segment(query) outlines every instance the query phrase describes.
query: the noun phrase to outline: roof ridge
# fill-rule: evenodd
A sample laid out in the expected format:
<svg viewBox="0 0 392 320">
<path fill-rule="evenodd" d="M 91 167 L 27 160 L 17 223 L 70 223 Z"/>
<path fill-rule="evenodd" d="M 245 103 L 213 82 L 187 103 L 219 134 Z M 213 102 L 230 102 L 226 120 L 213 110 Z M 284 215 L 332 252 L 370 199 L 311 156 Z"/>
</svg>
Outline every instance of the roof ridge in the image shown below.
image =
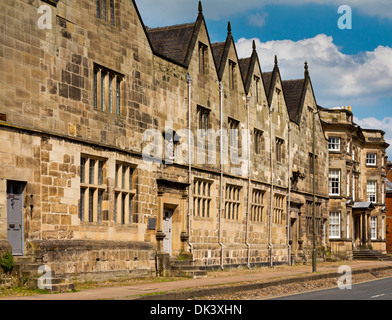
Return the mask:
<svg viewBox="0 0 392 320">
<path fill-rule="evenodd" d="M 296 79 L 282 80 L 282 83 L 292 82 L 297 81 L 303 81 L 306 79 L 302 78 L 303 79 L 299 78 L 301 79 Z"/>
<path fill-rule="evenodd" d="M 146 28 L 148 32 L 161 31 L 173 29 L 176 29 L 190 27 L 195 25 L 195 22 L 191 22 L 193 23 L 176 24 L 176 25 L 167 26 L 152 28 L 146 26 Z"/>
<path fill-rule="evenodd" d="M 211 46 L 222 45 L 223 45 L 227 42 L 225 41 L 221 41 L 223 42 L 217 42 L 211 43 Z"/>
</svg>

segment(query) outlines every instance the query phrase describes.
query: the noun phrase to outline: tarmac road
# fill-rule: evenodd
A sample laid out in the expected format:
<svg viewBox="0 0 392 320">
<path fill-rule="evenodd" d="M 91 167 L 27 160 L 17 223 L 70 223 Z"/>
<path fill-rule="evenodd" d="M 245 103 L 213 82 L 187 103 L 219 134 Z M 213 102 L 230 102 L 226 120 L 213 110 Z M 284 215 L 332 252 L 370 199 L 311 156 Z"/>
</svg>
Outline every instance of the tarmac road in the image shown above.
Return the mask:
<svg viewBox="0 0 392 320">
<path fill-rule="evenodd" d="M 338 287 L 331 289 L 318 290 L 297 294 L 292 294 L 271 299 L 269 300 L 392 300 L 392 276 L 387 278 L 379 279 L 361 283 L 352 285 L 352 289 L 339 289 Z"/>
</svg>

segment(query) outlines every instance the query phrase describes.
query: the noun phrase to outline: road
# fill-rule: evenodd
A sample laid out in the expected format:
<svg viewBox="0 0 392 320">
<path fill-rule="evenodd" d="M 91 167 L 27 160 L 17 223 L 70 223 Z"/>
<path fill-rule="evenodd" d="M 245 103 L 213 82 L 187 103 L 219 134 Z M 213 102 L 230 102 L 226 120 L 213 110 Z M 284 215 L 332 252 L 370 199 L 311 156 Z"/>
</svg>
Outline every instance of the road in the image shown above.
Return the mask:
<svg viewBox="0 0 392 320">
<path fill-rule="evenodd" d="M 337 288 L 318 290 L 308 292 L 276 297 L 270 300 L 392 300 L 392 277 L 388 278 L 385 278 L 352 285 L 352 289 L 341 289 Z"/>
</svg>

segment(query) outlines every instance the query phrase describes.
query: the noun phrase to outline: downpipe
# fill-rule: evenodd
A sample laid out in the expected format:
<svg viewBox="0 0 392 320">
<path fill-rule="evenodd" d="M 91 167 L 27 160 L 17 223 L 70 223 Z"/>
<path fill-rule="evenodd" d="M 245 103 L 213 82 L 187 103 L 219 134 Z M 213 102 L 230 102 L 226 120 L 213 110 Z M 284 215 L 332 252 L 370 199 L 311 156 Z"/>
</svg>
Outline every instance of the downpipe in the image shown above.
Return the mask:
<svg viewBox="0 0 392 320">
<path fill-rule="evenodd" d="M 247 119 L 247 145 L 248 151 L 247 149 L 248 161 L 248 198 L 247 211 L 246 232 L 246 236 L 245 243 L 247 247 L 247 268 L 250 269 L 250 253 L 249 234 L 249 225 L 251 206 L 251 200 L 250 202 L 251 196 L 251 165 L 250 144 L 250 131 L 249 122 L 250 118 L 249 103 L 249 98 L 250 97 L 246 96 Z"/>
<path fill-rule="evenodd" d="M 290 233 L 290 227 L 291 221 L 290 217 L 291 217 L 290 211 L 291 211 L 290 207 L 291 199 L 291 177 L 290 179 L 291 173 L 291 129 L 290 120 L 288 123 L 288 187 L 287 208 L 287 222 L 286 226 L 287 230 L 287 239 L 288 259 L 288 265 L 290 266 L 292 265 L 291 256 Z"/>
<path fill-rule="evenodd" d="M 273 177 L 273 139 L 272 135 L 273 131 L 272 126 L 273 126 L 272 117 L 272 106 L 269 111 L 270 119 L 270 159 L 271 177 L 271 181 L 270 202 L 269 223 L 268 245 L 269 257 L 269 265 L 272 269 L 273 265 L 273 258 L 272 251 L 273 253 L 272 234 L 272 224 L 273 202 L 273 188 L 274 190 Z"/>
<path fill-rule="evenodd" d="M 224 259 L 223 255 L 224 251 L 224 246 L 222 242 L 222 222 L 223 200 L 223 196 L 224 192 L 223 185 L 223 163 L 222 159 L 223 151 L 223 86 L 221 82 L 219 82 L 220 107 L 220 197 L 219 220 L 219 233 L 218 242 L 221 248 L 221 270 L 224 270 Z"/>
<path fill-rule="evenodd" d="M 191 242 L 191 223 L 192 203 L 193 205 L 192 196 L 193 192 L 192 185 L 192 159 L 191 136 L 191 104 L 192 84 L 192 80 L 189 74 L 187 74 L 188 92 L 188 180 L 189 184 L 188 197 L 188 233 L 188 244 L 190 248 L 190 253 L 194 254 L 193 253 L 193 245 Z"/>
</svg>

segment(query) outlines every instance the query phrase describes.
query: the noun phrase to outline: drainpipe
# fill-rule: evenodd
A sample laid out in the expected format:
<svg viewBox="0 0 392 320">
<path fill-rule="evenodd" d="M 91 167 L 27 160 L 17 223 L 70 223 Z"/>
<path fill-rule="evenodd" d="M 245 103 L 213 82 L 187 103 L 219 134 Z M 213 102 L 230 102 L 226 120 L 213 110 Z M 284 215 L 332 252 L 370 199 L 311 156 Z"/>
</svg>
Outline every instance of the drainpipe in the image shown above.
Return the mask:
<svg viewBox="0 0 392 320">
<path fill-rule="evenodd" d="M 250 144 L 250 128 L 249 124 L 250 118 L 249 112 L 250 114 L 249 107 L 249 98 L 250 97 L 246 96 L 247 119 L 247 136 L 248 158 L 248 197 L 246 225 L 246 237 L 245 241 L 247 248 L 248 253 L 247 258 L 247 266 L 249 270 L 250 268 L 250 253 L 249 234 L 249 225 L 251 206 L 251 200 L 250 202 L 251 196 L 251 165 Z"/>
<path fill-rule="evenodd" d="M 272 242 L 272 224 L 273 202 L 273 187 L 274 189 L 273 180 L 273 139 L 272 135 L 273 131 L 272 126 L 273 128 L 272 113 L 272 106 L 269 111 L 270 119 L 270 158 L 271 180 L 270 197 L 270 201 L 269 222 L 268 242 L 269 260 L 270 258 L 269 264 L 271 268 L 273 267 L 272 254 L 273 247 Z"/>
<path fill-rule="evenodd" d="M 188 180 L 189 183 L 188 198 L 188 244 L 190 248 L 190 252 L 193 253 L 193 245 L 191 242 L 191 213 L 193 201 L 192 200 L 192 192 L 193 194 L 192 185 L 192 157 L 191 134 L 191 106 L 192 80 L 189 74 L 187 74 L 188 92 Z"/>
<path fill-rule="evenodd" d="M 219 236 L 218 240 L 219 244 L 221 247 L 221 268 L 223 271 L 224 267 L 224 261 L 223 254 L 224 246 L 222 242 L 222 222 L 223 200 L 223 196 L 224 192 L 223 185 L 223 163 L 222 159 L 223 153 L 223 86 L 221 82 L 219 82 L 220 107 L 220 198 L 219 219 Z"/>
<path fill-rule="evenodd" d="M 291 128 L 290 121 L 289 119 L 288 126 L 288 188 L 287 209 L 287 227 L 286 225 L 287 231 L 287 237 L 288 257 L 288 263 L 289 267 L 292 263 L 291 262 L 291 254 L 290 235 L 290 225 L 291 223 L 290 214 L 291 188 L 291 177 L 290 179 L 291 173 L 291 137 L 290 132 L 291 134 Z"/>
<path fill-rule="evenodd" d="M 313 160 L 312 158 L 313 164 L 313 242 L 312 263 L 312 271 L 316 273 L 316 239 L 315 226 L 316 228 L 315 218 L 316 202 L 315 204 L 316 198 L 315 194 L 316 190 L 316 184 L 315 159 L 315 112 L 313 112 Z"/>
</svg>

